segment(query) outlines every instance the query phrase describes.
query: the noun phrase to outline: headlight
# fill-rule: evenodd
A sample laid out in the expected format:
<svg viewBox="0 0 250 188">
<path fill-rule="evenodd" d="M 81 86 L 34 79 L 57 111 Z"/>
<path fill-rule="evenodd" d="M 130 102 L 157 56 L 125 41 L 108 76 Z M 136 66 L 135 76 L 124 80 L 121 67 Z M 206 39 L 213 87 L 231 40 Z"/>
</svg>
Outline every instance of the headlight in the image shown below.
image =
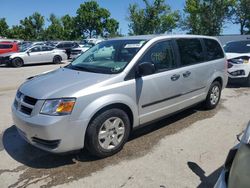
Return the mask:
<svg viewBox="0 0 250 188">
<path fill-rule="evenodd" d="M 246 144 L 250 144 L 250 123 L 249 121 L 247 128 L 245 129 L 244 134 L 241 140 L 242 143 Z"/>
<path fill-rule="evenodd" d="M 61 115 L 66 115 L 71 114 L 72 111 L 75 104 L 76 99 L 74 98 L 66 98 L 64 99 L 60 99 L 46 100 L 44 103 L 42 108 L 40 112 L 42 114 L 58 116 Z"/>
</svg>

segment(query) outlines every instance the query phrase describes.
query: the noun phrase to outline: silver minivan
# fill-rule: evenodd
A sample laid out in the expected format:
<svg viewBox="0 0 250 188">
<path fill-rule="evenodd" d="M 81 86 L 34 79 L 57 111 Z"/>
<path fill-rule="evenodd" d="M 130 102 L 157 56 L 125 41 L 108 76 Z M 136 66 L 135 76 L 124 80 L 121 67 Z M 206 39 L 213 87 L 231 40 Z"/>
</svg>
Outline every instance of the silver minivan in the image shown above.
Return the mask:
<svg viewBox="0 0 250 188">
<path fill-rule="evenodd" d="M 65 67 L 33 77 L 21 85 L 17 92 L 12 108 L 13 120 L 21 136 L 31 144 L 44 150 L 56 153 L 60 153 L 87 148 L 90 153 L 99 157 L 107 157 L 121 150 L 132 130 L 140 125 L 144 125 L 202 102 L 207 109 L 212 109 L 216 107 L 220 99 L 221 91 L 227 84 L 227 63 L 224 52 L 216 38 L 204 36 L 182 35 L 160 35 L 156 36 L 135 36 L 108 40 L 100 43 L 90 49 Z"/>
</svg>

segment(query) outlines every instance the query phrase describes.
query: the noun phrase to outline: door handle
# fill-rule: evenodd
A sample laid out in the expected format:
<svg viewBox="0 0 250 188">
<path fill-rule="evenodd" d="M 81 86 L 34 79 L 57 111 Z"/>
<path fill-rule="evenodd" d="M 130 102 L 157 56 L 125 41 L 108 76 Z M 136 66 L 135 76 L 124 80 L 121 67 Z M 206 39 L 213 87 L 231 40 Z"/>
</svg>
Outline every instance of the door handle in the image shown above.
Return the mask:
<svg viewBox="0 0 250 188">
<path fill-rule="evenodd" d="M 191 74 L 191 72 L 189 71 L 185 71 L 187 72 L 183 73 L 183 77 L 186 78 L 190 76 Z"/>
<path fill-rule="evenodd" d="M 171 76 L 171 80 L 174 81 L 178 80 L 180 77 L 180 75 L 178 74 L 173 74 L 175 75 Z"/>
</svg>

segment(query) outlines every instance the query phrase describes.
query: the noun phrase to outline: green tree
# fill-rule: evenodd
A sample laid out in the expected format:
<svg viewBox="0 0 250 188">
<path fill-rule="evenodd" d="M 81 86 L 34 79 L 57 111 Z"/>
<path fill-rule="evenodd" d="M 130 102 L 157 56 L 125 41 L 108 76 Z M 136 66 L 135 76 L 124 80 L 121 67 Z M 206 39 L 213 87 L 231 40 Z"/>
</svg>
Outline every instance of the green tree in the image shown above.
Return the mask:
<svg viewBox="0 0 250 188">
<path fill-rule="evenodd" d="M 232 12 L 232 8 L 233 8 L 235 4 L 235 0 L 186 0 L 186 3 L 184 9 L 185 15 L 183 23 L 184 29 L 189 31 L 189 33 L 193 34 L 214 35 L 218 35 L 222 32 L 223 26 L 226 20 L 231 17 Z"/>
<path fill-rule="evenodd" d="M 62 24 L 63 28 L 63 31 L 62 35 L 64 40 L 75 40 L 80 39 L 81 36 L 77 33 L 75 26 L 75 18 L 70 16 L 68 14 L 64 16 L 61 19 Z"/>
<path fill-rule="evenodd" d="M 178 11 L 172 11 L 169 5 L 165 4 L 165 0 L 155 0 L 151 5 L 148 0 L 142 0 L 145 4 L 145 8 L 139 8 L 138 4 L 130 4 L 129 7 L 129 14 L 128 19 L 130 23 L 129 24 L 130 34 L 133 35 L 151 34 L 160 33 L 170 32 L 175 28 L 177 27 L 179 19 L 180 19 L 180 15 Z"/>
<path fill-rule="evenodd" d="M 75 21 L 77 30 L 80 36 L 81 35 L 92 38 L 91 37 L 100 35 L 104 35 L 105 31 L 114 31 L 117 26 L 117 24 L 109 24 L 114 21 L 110 21 L 110 12 L 106 9 L 100 7 L 97 2 L 93 1 L 89 1 L 80 5 L 80 8 L 77 10 L 76 15 Z"/>
<path fill-rule="evenodd" d="M 22 33 L 21 35 L 25 37 L 22 39 L 29 40 L 41 40 L 43 39 L 44 23 L 45 23 L 44 16 L 37 12 L 36 12 L 31 15 L 32 16 L 26 17 L 22 20 L 20 20 L 20 25 L 22 29 Z"/>
<path fill-rule="evenodd" d="M 9 33 L 9 27 L 7 23 L 5 18 L 0 18 L 0 36 L 5 37 L 7 37 Z"/>
<path fill-rule="evenodd" d="M 63 28 L 60 18 L 57 17 L 53 14 L 51 14 L 48 20 L 49 23 L 50 21 L 50 24 L 46 30 L 45 29 L 44 35 L 44 39 L 49 40 L 62 40 L 63 38 Z"/>
<path fill-rule="evenodd" d="M 233 8 L 233 12 L 234 16 L 232 22 L 240 25 L 240 33 L 242 34 L 246 34 L 244 33 L 250 32 L 250 0 L 237 0 L 236 6 Z"/>
</svg>

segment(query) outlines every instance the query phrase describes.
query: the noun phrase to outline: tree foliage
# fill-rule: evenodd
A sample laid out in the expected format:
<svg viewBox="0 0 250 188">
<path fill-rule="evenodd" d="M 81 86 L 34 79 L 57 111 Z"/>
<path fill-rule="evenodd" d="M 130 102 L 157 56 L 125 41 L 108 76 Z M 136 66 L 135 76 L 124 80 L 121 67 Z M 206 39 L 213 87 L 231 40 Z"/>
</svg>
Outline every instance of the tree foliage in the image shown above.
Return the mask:
<svg viewBox="0 0 250 188">
<path fill-rule="evenodd" d="M 110 12 L 106 9 L 100 7 L 96 1 L 89 1 L 80 5 L 80 7 L 77 11 L 76 14 L 77 14 L 75 19 L 76 27 L 78 31 L 78 33 L 87 37 L 91 37 L 101 35 L 103 36 L 105 34 L 104 31 L 109 33 L 116 32 L 117 29 L 119 24 L 115 19 L 110 18 Z"/>
<path fill-rule="evenodd" d="M 232 13 L 232 9 L 235 4 L 235 0 L 186 0 L 186 3 L 184 8 L 185 16 L 183 23 L 184 29 L 189 31 L 189 33 L 194 34 L 213 35 L 211 36 L 218 35 L 222 32 L 223 26 L 226 20 L 230 17 Z"/>
<path fill-rule="evenodd" d="M 240 33 L 243 34 L 250 33 L 250 0 L 237 0 L 237 2 L 235 6 L 233 8 L 233 17 L 232 22 L 240 25 Z"/>
<path fill-rule="evenodd" d="M 7 36 L 8 35 L 8 31 L 9 27 L 7 23 L 5 18 L 0 18 L 0 36 Z"/>
<path fill-rule="evenodd" d="M 32 16 L 26 17 L 20 21 L 21 30 L 21 34 L 25 40 L 35 40 L 33 39 L 42 40 L 43 38 L 44 25 L 45 23 L 44 16 L 37 12 L 36 12 L 31 15 Z"/>
<path fill-rule="evenodd" d="M 133 35 L 151 34 L 160 33 L 170 32 L 175 28 L 177 27 L 177 24 L 179 20 L 180 16 L 178 11 L 171 11 L 171 9 L 169 5 L 165 4 L 165 0 L 155 0 L 151 5 L 148 0 L 143 0 L 144 4 L 145 4 L 145 8 L 139 8 L 138 4 L 130 4 L 129 7 L 129 14 L 128 19 L 130 23 L 129 24 L 130 34 Z"/>
</svg>

